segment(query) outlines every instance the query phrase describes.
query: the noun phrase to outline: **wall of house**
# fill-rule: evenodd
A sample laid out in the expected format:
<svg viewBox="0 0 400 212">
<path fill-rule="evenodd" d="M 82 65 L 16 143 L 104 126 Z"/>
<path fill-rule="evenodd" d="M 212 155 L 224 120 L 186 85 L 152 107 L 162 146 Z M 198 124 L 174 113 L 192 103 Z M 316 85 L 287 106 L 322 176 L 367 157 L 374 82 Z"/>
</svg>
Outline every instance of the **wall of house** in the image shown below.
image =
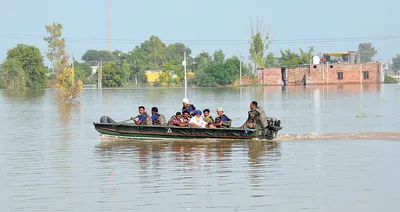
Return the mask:
<svg viewBox="0 0 400 212">
<path fill-rule="evenodd" d="M 382 77 L 381 64 L 378 62 L 375 63 L 361 64 L 323 64 L 306 66 L 286 67 L 287 85 L 303 85 L 305 79 L 305 84 L 373 84 L 382 83 Z M 260 75 L 261 83 L 272 85 L 282 85 L 281 67 L 277 68 L 266 68 L 260 71 Z M 339 80 L 339 73 L 342 73 L 342 78 Z M 364 76 L 364 72 L 368 72 L 368 76 Z"/>
<path fill-rule="evenodd" d="M 270 85 L 282 85 L 281 67 L 277 67 L 275 68 L 266 68 L 259 71 L 259 77 L 260 83 Z"/>
</svg>

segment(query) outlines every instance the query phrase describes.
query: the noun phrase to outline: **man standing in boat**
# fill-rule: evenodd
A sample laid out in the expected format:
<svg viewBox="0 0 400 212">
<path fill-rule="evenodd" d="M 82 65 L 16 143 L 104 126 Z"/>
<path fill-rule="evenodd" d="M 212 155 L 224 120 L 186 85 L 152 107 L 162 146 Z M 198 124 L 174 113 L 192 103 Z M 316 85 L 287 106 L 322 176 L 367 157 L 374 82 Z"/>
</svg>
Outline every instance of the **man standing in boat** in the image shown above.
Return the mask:
<svg viewBox="0 0 400 212">
<path fill-rule="evenodd" d="M 249 128 L 253 129 L 260 128 L 265 129 L 268 125 L 266 114 L 264 110 L 262 108 L 258 107 L 258 103 L 256 101 L 252 101 L 250 105 L 250 110 L 248 113 L 248 117 L 246 121 L 241 127 L 242 128 Z"/>
<path fill-rule="evenodd" d="M 131 117 L 131 119 L 136 123 L 134 124 L 141 125 L 151 125 L 152 121 L 150 116 L 149 115 L 146 111 L 144 106 L 139 106 L 139 115 L 135 117 Z"/>
<path fill-rule="evenodd" d="M 158 109 L 157 107 L 153 107 L 151 113 L 152 111 L 152 117 L 151 115 L 152 123 L 153 125 L 164 126 L 166 126 L 165 116 L 161 114 L 158 113 Z"/>
<path fill-rule="evenodd" d="M 222 108 L 218 108 L 217 111 L 218 117 L 215 118 L 215 123 L 212 125 L 215 126 L 217 128 L 227 128 L 231 127 L 231 119 L 230 119 L 224 114 L 224 110 Z"/>
<path fill-rule="evenodd" d="M 182 113 L 186 112 L 185 111 L 189 112 L 189 115 L 191 116 L 195 115 L 193 113 L 196 109 L 196 107 L 192 104 L 190 104 L 189 99 L 185 98 L 181 101 L 183 101 Z"/>
</svg>

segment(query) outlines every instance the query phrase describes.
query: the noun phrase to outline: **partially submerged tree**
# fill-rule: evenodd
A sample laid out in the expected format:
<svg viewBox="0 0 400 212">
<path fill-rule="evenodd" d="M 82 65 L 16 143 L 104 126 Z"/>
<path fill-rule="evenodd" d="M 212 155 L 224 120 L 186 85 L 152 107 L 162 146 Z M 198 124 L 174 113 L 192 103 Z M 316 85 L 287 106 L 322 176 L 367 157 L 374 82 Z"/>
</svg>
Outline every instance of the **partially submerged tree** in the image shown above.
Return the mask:
<svg viewBox="0 0 400 212">
<path fill-rule="evenodd" d="M 17 46 L 9 50 L 8 50 L 6 59 L 9 60 L 15 59 L 17 61 L 24 71 L 26 76 L 25 80 L 26 82 L 26 87 L 31 88 L 35 88 L 35 89 L 47 87 L 47 81 L 46 79 L 43 58 L 40 51 L 37 47 L 23 44 L 18 44 Z"/>
<path fill-rule="evenodd" d="M 252 20 L 251 18 L 251 23 L 250 50 L 249 48 L 250 54 L 250 58 L 254 64 L 253 75 L 258 68 L 258 67 L 262 67 L 265 63 L 264 62 L 264 55 L 265 51 L 269 48 L 270 43 L 269 36 L 269 32 L 263 32 L 265 31 L 263 27 L 263 20 L 259 23 L 258 19 L 255 27 L 254 28 Z"/>
<path fill-rule="evenodd" d="M 67 102 L 74 102 L 79 95 L 82 90 L 82 81 L 75 79 L 75 74 L 73 69 L 69 63 L 69 56 L 66 51 L 65 40 L 62 36 L 62 25 L 59 23 L 52 23 L 54 24 L 45 26 L 47 32 L 51 35 L 43 39 L 48 42 L 49 51 L 47 54 L 48 59 L 52 62 L 54 71 L 56 75 L 56 79 L 55 88 L 56 94 L 60 101 Z"/>
<path fill-rule="evenodd" d="M 57 74 L 57 83 L 56 85 L 58 89 L 57 88 L 57 93 L 56 93 L 60 100 L 64 101 L 65 102 L 72 102 L 76 100 L 76 98 L 78 98 L 80 93 L 82 89 L 83 84 L 81 80 L 75 80 L 75 76 L 74 71 L 72 67 L 66 67 L 61 72 Z"/>
<path fill-rule="evenodd" d="M 2 70 L 1 74 L 4 81 L 4 87 L 8 89 L 17 89 L 21 90 L 26 88 L 26 75 L 20 63 L 15 59 L 7 59 L 2 65 Z"/>
<path fill-rule="evenodd" d="M 56 74 L 61 73 L 69 64 L 69 57 L 67 53 L 66 54 L 65 40 L 62 36 L 61 38 L 63 26 L 59 23 L 54 23 L 51 25 L 46 25 L 45 27 L 47 32 L 50 34 L 49 37 L 45 37 L 44 39 L 48 44 L 48 50 L 49 50 L 46 54 L 48 59 L 51 61 L 53 67 L 53 72 Z"/>
</svg>

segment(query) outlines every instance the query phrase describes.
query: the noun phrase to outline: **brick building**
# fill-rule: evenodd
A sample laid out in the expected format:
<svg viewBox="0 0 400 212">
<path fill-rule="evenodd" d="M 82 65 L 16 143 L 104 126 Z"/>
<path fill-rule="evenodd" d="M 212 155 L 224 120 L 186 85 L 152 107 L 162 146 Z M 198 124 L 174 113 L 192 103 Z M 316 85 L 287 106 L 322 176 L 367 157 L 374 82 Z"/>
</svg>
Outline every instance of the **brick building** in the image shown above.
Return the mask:
<svg viewBox="0 0 400 212">
<path fill-rule="evenodd" d="M 279 67 L 259 69 L 259 82 L 263 84 L 274 85 L 298 85 L 321 84 L 378 84 L 383 82 L 384 76 L 382 70 L 382 64 L 378 62 L 374 63 L 356 64 L 345 63 L 341 64 L 328 64 L 308 65 L 304 65 L 288 67 Z"/>
</svg>

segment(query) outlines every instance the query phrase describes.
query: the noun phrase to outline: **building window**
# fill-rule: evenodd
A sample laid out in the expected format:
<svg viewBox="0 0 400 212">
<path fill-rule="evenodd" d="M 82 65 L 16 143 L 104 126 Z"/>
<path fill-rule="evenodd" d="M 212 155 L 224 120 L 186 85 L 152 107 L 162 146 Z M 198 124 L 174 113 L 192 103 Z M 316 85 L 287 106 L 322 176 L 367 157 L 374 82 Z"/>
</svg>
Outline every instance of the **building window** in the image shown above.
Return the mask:
<svg viewBox="0 0 400 212">
<path fill-rule="evenodd" d="M 342 80 L 343 78 L 343 72 L 338 72 L 338 80 Z"/>
<path fill-rule="evenodd" d="M 364 71 L 363 74 L 363 79 L 369 79 L 369 71 Z"/>
</svg>

